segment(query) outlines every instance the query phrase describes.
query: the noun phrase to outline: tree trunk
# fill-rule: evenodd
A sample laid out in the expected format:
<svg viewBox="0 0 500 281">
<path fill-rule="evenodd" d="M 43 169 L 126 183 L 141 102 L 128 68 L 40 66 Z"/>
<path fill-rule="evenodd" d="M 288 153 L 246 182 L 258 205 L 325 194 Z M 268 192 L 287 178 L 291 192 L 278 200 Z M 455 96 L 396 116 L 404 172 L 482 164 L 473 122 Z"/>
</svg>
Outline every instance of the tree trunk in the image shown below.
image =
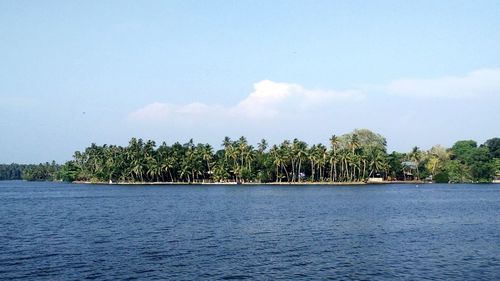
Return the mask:
<svg viewBox="0 0 500 281">
<path fill-rule="evenodd" d="M 287 178 L 287 182 L 290 182 L 290 177 L 288 172 L 286 168 L 286 165 L 283 165 L 284 170 Z"/>
<path fill-rule="evenodd" d="M 279 175 L 279 167 L 277 164 L 276 169 L 276 182 L 278 182 L 278 178 L 281 183 L 281 179 Z"/>
<path fill-rule="evenodd" d="M 333 181 L 333 161 L 330 161 L 330 166 L 331 164 L 330 169 L 330 181 Z"/>
<path fill-rule="evenodd" d="M 314 163 L 315 162 L 311 161 L 311 181 L 314 182 L 315 180 L 315 174 Z"/>
<path fill-rule="evenodd" d="M 301 179 L 301 161 L 299 158 L 298 171 L 298 180 L 300 183 Z"/>
<path fill-rule="evenodd" d="M 336 165 L 336 161 L 335 159 L 333 164 L 334 168 L 334 177 L 333 181 L 335 182 L 337 179 L 337 172 Z"/>
</svg>

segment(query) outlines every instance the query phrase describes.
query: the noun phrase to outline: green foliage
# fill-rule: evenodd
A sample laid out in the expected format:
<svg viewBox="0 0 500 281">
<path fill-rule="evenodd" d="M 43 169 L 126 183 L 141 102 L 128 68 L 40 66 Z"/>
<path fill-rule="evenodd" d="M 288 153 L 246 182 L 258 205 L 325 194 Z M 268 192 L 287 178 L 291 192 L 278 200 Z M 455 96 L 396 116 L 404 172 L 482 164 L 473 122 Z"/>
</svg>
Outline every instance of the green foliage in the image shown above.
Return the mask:
<svg viewBox="0 0 500 281">
<path fill-rule="evenodd" d="M 90 181 L 115 181 L 144 182 L 161 181 L 184 182 L 283 182 L 300 182 L 304 181 L 323 182 L 339 182 L 364 181 L 371 177 L 379 177 L 402 180 L 428 178 L 443 182 L 478 182 L 491 180 L 494 166 L 486 148 L 478 148 L 474 141 L 458 141 L 449 152 L 441 146 L 436 146 L 425 152 L 415 147 L 408 153 L 386 153 L 386 142 L 384 137 L 365 129 L 358 129 L 344 135 L 331 137 L 329 149 L 322 144 L 309 145 L 303 141 L 296 139 L 291 141 L 287 140 L 268 149 L 268 144 L 264 139 L 255 148 L 243 137 L 233 141 L 229 136 L 224 138 L 221 149 L 214 153 L 213 148 L 207 144 L 196 144 L 191 140 L 185 144 L 175 143 L 171 146 L 163 143 L 157 148 L 155 142 L 132 138 L 126 147 L 93 144 L 82 152 L 76 152 L 74 161 L 67 163 L 60 172 L 61 178 L 67 180 L 76 179 Z M 409 166 L 402 163 L 415 163 Z"/>
<path fill-rule="evenodd" d="M 365 181 L 372 177 L 381 177 L 387 180 L 406 180 L 425 179 L 440 182 L 490 182 L 496 174 L 500 176 L 500 161 L 497 156 L 499 138 L 495 138 L 478 147 L 476 142 L 471 140 L 458 141 L 449 149 L 436 145 L 426 152 L 415 146 L 409 153 L 394 152 L 387 154 L 385 137 L 366 129 L 357 129 L 348 134 L 330 136 L 328 147 L 320 143 L 311 145 L 298 139 L 287 140 L 271 146 L 263 139 L 254 148 L 244 136 L 234 140 L 228 137 L 224 138 L 221 149 L 215 151 L 210 144 L 195 143 L 191 140 L 183 144 L 177 142 L 171 145 L 162 142 L 158 147 L 155 141 L 132 138 L 127 146 L 99 145 L 93 143 L 82 151 L 75 152 L 73 159 L 61 166 L 51 163 L 35 165 L 0 165 L 0 179 L 51 180 L 105 182 L 111 181 L 134 182 L 301 182 L 348 182 Z"/>
<path fill-rule="evenodd" d="M 63 181 L 70 182 L 77 180 L 78 180 L 78 176 L 80 172 L 80 170 L 77 166 L 74 161 L 69 161 L 65 163 L 67 164 L 62 165 L 59 171 L 58 172 L 57 178 Z"/>
<path fill-rule="evenodd" d="M 0 165 L 0 180 L 22 180 L 35 181 L 58 180 L 58 171 L 60 167 L 54 161 L 51 163 L 41 163 L 37 165 L 29 164 L 30 165 L 20 164 Z"/>
<path fill-rule="evenodd" d="M 56 180 L 58 171 L 60 167 L 53 160 L 52 164 L 47 162 L 43 164 L 35 165 L 28 165 L 24 170 L 22 176 L 22 180 L 33 181 L 45 181 L 50 180 L 48 181 Z"/>
<path fill-rule="evenodd" d="M 22 174 L 27 165 L 22 165 L 13 163 L 8 165 L 2 164 L 0 166 L 0 180 L 19 180 L 22 178 Z"/>
<path fill-rule="evenodd" d="M 443 172 L 438 172 L 434 177 L 434 181 L 437 183 L 448 183 L 450 180 L 448 174 L 449 173 Z"/>
<path fill-rule="evenodd" d="M 500 158 L 500 138 L 493 138 L 488 140 L 487 140 L 484 145 L 487 147 L 492 158 Z"/>
<path fill-rule="evenodd" d="M 357 136 L 358 140 L 359 140 L 359 144 L 363 149 L 378 150 L 385 152 L 387 143 L 385 138 L 381 135 L 373 132 L 367 129 L 355 129 L 352 134 Z"/>
<path fill-rule="evenodd" d="M 392 153 L 388 155 L 388 163 L 390 174 L 389 174 L 392 179 L 400 179 L 404 178 L 403 171 L 403 166 L 402 164 L 406 158 L 406 154 L 401 153 L 393 151 Z"/>
<path fill-rule="evenodd" d="M 500 178 L 500 158 L 494 158 L 492 164 L 495 176 Z"/>
<path fill-rule="evenodd" d="M 494 176 L 493 162 L 490 156 L 488 149 L 485 147 L 481 147 L 476 149 L 471 153 L 470 158 L 469 165 L 472 177 L 475 182 L 491 182 Z"/>
<path fill-rule="evenodd" d="M 452 155 L 452 159 L 455 159 L 461 162 L 461 163 L 465 163 L 470 162 L 470 158 L 473 152 L 477 147 L 477 143 L 475 141 L 471 140 L 461 140 L 463 141 L 458 141 L 452 146 L 451 151 Z"/>
<path fill-rule="evenodd" d="M 388 169 L 385 142 L 383 137 L 364 128 L 339 137 L 332 137 L 330 150 L 322 144 L 310 146 L 303 141 L 296 139 L 292 141 L 286 140 L 268 150 L 268 142 L 262 139 L 255 149 L 243 136 L 233 142 L 228 136 L 224 138 L 221 149 L 214 153 L 213 148 L 207 144 L 196 144 L 191 140 L 185 144 L 175 143 L 170 146 L 164 143 L 157 147 L 155 142 L 132 138 L 126 147 L 110 145 L 100 145 L 92 144 L 82 152 L 78 151 L 74 153 L 74 160 L 65 164 L 59 173 L 59 177 L 65 180 L 78 180 L 98 182 L 117 181 L 140 182 L 166 181 L 179 182 L 263 182 L 276 181 L 299 182 L 307 180 L 314 181 L 362 181 L 372 175 L 387 174 Z"/>
<path fill-rule="evenodd" d="M 485 145 L 478 147 L 476 142 L 471 140 L 457 141 L 451 148 L 452 160 L 447 169 L 451 181 L 456 182 L 491 182 L 495 175 L 494 157 L 492 158 L 491 150 Z"/>
<path fill-rule="evenodd" d="M 469 167 L 457 160 L 452 160 L 447 163 L 446 168 L 446 172 L 448 176 L 450 182 L 455 183 L 468 183 L 472 182 L 472 178 L 470 174 L 470 170 Z"/>
</svg>

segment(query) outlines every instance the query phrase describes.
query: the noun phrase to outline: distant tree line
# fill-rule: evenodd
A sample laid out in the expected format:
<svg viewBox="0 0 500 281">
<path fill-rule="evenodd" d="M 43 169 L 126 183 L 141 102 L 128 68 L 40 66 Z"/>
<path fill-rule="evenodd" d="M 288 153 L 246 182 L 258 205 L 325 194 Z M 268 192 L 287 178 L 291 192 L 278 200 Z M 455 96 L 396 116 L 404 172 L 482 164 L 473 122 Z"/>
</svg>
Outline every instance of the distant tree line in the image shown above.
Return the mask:
<svg viewBox="0 0 500 281">
<path fill-rule="evenodd" d="M 22 179 L 22 174 L 27 165 L 23 165 L 12 163 L 14 164 L 0 164 L 0 180 L 18 180 Z"/>
<path fill-rule="evenodd" d="M 195 143 L 191 140 L 183 144 L 177 142 L 169 146 L 164 142 L 158 146 L 154 141 L 132 138 L 127 146 L 92 144 L 84 150 L 75 152 L 73 159 L 61 166 L 54 163 L 48 163 L 36 165 L 1 165 L 0 179 L 13 179 L 22 178 L 28 180 L 54 180 L 100 182 L 184 182 L 188 183 L 211 182 L 285 182 L 293 183 L 310 182 L 363 182 L 375 177 L 390 181 L 395 180 L 425 180 L 437 182 L 469 183 L 482 182 L 490 182 L 496 177 L 500 176 L 500 138 L 493 138 L 478 146 L 476 142 L 471 140 L 458 141 L 450 149 L 437 145 L 424 152 L 416 146 L 408 153 L 393 152 L 389 154 L 386 150 L 386 138 L 367 129 L 357 129 L 350 133 L 331 137 L 327 146 L 321 143 L 310 145 L 298 139 L 284 141 L 278 144 L 269 146 L 266 140 L 260 141 L 255 147 L 249 144 L 245 136 L 235 140 L 225 137 L 220 149 L 216 150 L 209 144 Z"/>
<path fill-rule="evenodd" d="M 37 165 L 35 164 L 0 164 L 0 180 L 18 180 L 39 181 L 56 180 L 60 179 L 59 172 L 61 166 L 52 161 L 52 163 L 41 163 Z"/>
</svg>

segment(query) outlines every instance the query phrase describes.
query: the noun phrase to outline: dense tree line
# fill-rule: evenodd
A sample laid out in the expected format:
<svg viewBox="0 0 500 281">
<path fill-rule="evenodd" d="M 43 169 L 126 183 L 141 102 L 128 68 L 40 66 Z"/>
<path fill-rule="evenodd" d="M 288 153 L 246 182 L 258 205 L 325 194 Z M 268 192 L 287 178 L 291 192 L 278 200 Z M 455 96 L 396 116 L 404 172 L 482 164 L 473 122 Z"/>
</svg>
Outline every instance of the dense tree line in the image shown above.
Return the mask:
<svg viewBox="0 0 500 281">
<path fill-rule="evenodd" d="M 391 168 L 392 175 L 396 175 L 398 171 L 405 171 L 405 159 L 410 159 L 414 165 L 413 170 L 416 174 L 418 178 L 431 180 L 437 182 L 466 183 L 489 182 L 496 178 L 500 178 L 500 138 L 493 138 L 478 146 L 476 142 L 472 140 L 465 140 L 457 141 L 452 147 L 447 149 L 439 145 L 433 146 L 429 151 L 420 151 L 416 146 L 409 154 L 404 154 L 393 152 L 388 155 Z"/>
<path fill-rule="evenodd" d="M 54 161 L 51 163 L 41 163 L 37 165 L 33 164 L 0 164 L 0 180 L 24 180 L 35 181 L 56 180 L 60 179 L 59 173 L 60 165 L 57 165 Z"/>
<path fill-rule="evenodd" d="M 60 166 L 53 162 L 36 165 L 0 165 L 0 179 L 51 180 L 100 182 L 184 182 L 188 183 L 207 182 L 288 182 L 292 183 L 311 182 L 364 182 L 371 178 L 377 178 L 387 180 L 425 180 L 439 182 L 490 182 L 496 177 L 500 177 L 500 138 L 493 138 L 478 146 L 476 142 L 471 140 L 458 141 L 450 149 L 437 145 L 424 152 L 415 146 L 409 153 L 392 152 L 388 154 L 386 150 L 386 141 L 384 137 L 367 129 L 357 129 L 350 133 L 338 136 L 332 135 L 327 146 L 321 143 L 310 145 L 298 139 L 284 141 L 270 147 L 265 139 L 253 147 L 244 136 L 236 140 L 225 137 L 220 149 L 216 150 L 209 144 L 195 143 L 191 140 L 183 144 L 177 142 L 171 145 L 162 142 L 158 147 L 155 141 L 132 138 L 127 146 L 105 145 L 92 144 L 83 151 L 76 151 L 72 160 Z"/>
<path fill-rule="evenodd" d="M 27 165 L 16 164 L 14 163 L 12 164 L 0 164 L 0 180 L 19 180 L 23 177 L 22 176 L 23 171 Z"/>
<path fill-rule="evenodd" d="M 458 141 L 449 150 L 438 145 L 425 152 L 416 147 L 407 153 L 392 152 L 388 154 L 386 150 L 386 141 L 384 137 L 367 129 L 357 129 L 350 133 L 338 136 L 334 135 L 330 138 L 327 146 L 321 143 L 310 145 L 298 139 L 284 141 L 270 147 L 265 139 L 253 147 L 244 136 L 236 140 L 225 137 L 219 150 L 215 150 L 210 144 L 195 143 L 191 140 L 183 144 L 177 142 L 171 145 L 162 142 L 158 147 L 155 141 L 132 138 L 126 147 L 111 145 L 99 145 L 93 144 L 82 152 L 78 151 L 74 154 L 74 159 L 61 167 L 59 177 L 65 180 L 104 182 L 110 181 L 133 182 L 286 182 L 294 183 L 307 182 L 362 182 L 374 177 L 382 178 L 386 180 L 430 180 L 440 182 L 490 182 L 500 170 L 500 139 L 494 138 L 479 147 L 475 141 Z"/>
</svg>

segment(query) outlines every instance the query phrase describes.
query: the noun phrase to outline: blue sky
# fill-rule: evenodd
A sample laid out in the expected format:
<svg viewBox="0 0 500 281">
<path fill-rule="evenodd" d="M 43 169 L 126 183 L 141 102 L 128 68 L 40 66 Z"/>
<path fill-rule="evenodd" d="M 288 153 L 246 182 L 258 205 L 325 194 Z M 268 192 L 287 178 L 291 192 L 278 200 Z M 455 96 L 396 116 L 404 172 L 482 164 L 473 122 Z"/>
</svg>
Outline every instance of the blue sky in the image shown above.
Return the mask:
<svg viewBox="0 0 500 281">
<path fill-rule="evenodd" d="M 500 136 L 500 51 L 500 2 L 493 1 L 0 1 L 0 163 L 20 162 L 25 163 L 55 160 L 59 162 L 69 160 L 75 150 L 81 150 L 93 142 L 125 145 L 132 136 L 168 142 L 193 140 L 210 143 L 218 148 L 225 135 L 235 138 L 245 134 L 252 143 L 266 137 L 271 143 L 297 137 L 310 143 L 327 142 L 330 135 L 347 133 L 355 128 L 369 128 L 385 136 L 390 150 L 407 151 L 416 145 L 426 150 L 435 144 L 449 146 L 458 139 L 472 139 L 482 142 L 489 138 Z"/>
</svg>

